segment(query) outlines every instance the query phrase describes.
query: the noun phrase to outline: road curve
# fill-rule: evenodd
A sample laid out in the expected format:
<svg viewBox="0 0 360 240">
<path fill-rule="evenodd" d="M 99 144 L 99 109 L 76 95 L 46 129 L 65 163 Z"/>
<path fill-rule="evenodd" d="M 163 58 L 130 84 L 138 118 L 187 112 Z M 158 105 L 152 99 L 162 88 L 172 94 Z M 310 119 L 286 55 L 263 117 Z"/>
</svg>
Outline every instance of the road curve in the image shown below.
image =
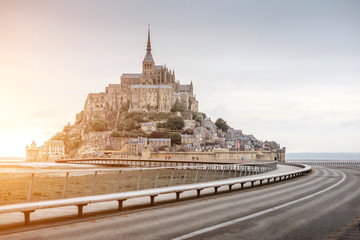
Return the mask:
<svg viewBox="0 0 360 240">
<path fill-rule="evenodd" d="M 261 187 L 185 201 L 175 204 L 169 204 L 130 213 L 121 213 L 107 217 L 52 227 L 44 227 L 39 230 L 29 231 L 1 236 L 0 239 L 139 239 L 268 239 L 328 239 L 333 236 L 340 236 L 338 230 L 355 218 L 360 215 L 360 169 L 314 167 L 314 174 L 275 184 L 265 185 Z"/>
</svg>

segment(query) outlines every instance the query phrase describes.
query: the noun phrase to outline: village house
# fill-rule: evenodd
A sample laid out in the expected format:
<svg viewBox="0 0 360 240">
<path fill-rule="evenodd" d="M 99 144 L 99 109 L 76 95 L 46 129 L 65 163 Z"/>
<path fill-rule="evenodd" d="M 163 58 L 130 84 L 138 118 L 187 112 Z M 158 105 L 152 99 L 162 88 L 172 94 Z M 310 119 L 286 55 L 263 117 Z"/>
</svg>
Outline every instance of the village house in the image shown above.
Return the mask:
<svg viewBox="0 0 360 240">
<path fill-rule="evenodd" d="M 141 137 L 137 137 L 139 138 L 131 138 L 129 144 L 129 148 L 128 150 L 130 155 L 140 155 L 142 153 L 143 149 L 145 149 L 147 145 L 147 138 Z"/>
<path fill-rule="evenodd" d="M 141 123 L 141 130 L 148 134 L 152 132 L 157 130 L 157 126 L 156 123 Z"/>
<path fill-rule="evenodd" d="M 30 147 L 26 145 L 26 161 L 52 161 L 63 158 L 65 155 L 65 146 L 62 140 L 49 140 L 43 143 L 45 144 L 37 148 L 35 141 L 33 141 Z"/>
<path fill-rule="evenodd" d="M 154 151 L 158 151 L 161 148 L 170 148 L 171 146 L 171 139 L 169 138 L 149 138 L 149 146 L 151 146 Z"/>
</svg>

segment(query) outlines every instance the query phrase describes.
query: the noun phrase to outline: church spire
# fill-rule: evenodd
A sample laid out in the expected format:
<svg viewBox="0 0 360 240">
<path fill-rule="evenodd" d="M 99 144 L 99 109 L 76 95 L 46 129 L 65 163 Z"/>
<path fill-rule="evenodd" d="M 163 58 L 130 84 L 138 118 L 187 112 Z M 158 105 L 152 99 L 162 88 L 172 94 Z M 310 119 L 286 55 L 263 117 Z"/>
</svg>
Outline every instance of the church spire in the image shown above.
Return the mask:
<svg viewBox="0 0 360 240">
<path fill-rule="evenodd" d="M 148 24 L 148 36 L 147 47 L 147 51 L 150 51 L 151 53 L 151 48 L 150 33 L 150 24 Z"/>
<path fill-rule="evenodd" d="M 147 49 L 146 49 L 147 51 L 145 57 L 143 61 L 143 63 L 154 63 L 154 61 L 152 57 L 151 50 L 150 34 L 150 23 L 148 26 L 148 34 Z"/>
</svg>

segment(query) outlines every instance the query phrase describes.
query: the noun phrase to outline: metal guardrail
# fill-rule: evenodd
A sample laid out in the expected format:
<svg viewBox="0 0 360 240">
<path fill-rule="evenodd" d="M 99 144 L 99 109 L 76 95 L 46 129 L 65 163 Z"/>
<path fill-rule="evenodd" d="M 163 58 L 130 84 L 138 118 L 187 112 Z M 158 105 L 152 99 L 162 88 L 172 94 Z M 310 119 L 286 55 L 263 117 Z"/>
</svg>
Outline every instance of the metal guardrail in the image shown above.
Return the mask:
<svg viewBox="0 0 360 240">
<path fill-rule="evenodd" d="M 199 160 L 165 159 L 135 159 L 128 158 L 124 159 L 118 158 L 119 159 L 111 158 L 85 158 L 83 159 L 66 159 L 56 160 L 57 163 L 82 164 L 108 165 L 109 166 L 118 166 L 141 167 L 160 167 L 187 166 L 199 166 L 205 164 L 213 165 L 220 164 L 226 165 L 229 164 L 247 164 L 256 163 L 273 162 L 266 160 L 253 161 L 231 160 L 226 161 L 210 160 Z"/>
<path fill-rule="evenodd" d="M 219 180 L 241 176 L 248 176 L 273 170 L 276 166 L 276 162 L 269 162 L 271 163 L 233 164 L 222 165 L 216 164 L 201 164 L 197 166 L 158 167 L 154 168 L 120 168 L 69 170 L 64 170 L 16 171 L 16 175 L 6 170 L 0 170 L 0 205 L 13 204 L 17 204 L 26 202 L 47 201 L 51 200 L 96 195 L 114 193 L 146 189 L 179 185 Z"/>
<path fill-rule="evenodd" d="M 360 160 L 286 160 L 287 163 L 295 163 L 311 165 L 324 166 L 343 167 L 360 168 Z"/>
<path fill-rule="evenodd" d="M 259 181 L 261 186 L 266 179 L 269 184 L 272 178 L 275 183 L 279 178 L 279 181 L 303 175 L 309 171 L 312 167 L 298 164 L 286 164 L 301 167 L 301 169 L 284 173 L 265 175 L 267 176 L 255 176 L 244 178 L 234 178 L 216 181 L 175 186 L 134 191 L 118 193 L 99 195 L 83 197 L 35 202 L 0 206 L 0 214 L 14 212 L 20 212 L 24 213 L 25 224 L 30 224 L 30 213 L 40 209 L 52 208 L 75 205 L 78 207 L 78 215 L 80 218 L 83 214 L 83 207 L 91 203 L 110 201 L 118 201 L 118 209 L 121 210 L 125 200 L 133 198 L 146 197 L 150 197 L 150 204 L 153 205 L 155 201 L 155 197 L 162 194 L 176 193 L 176 200 L 180 200 L 180 194 L 185 191 L 196 190 L 199 198 L 201 190 L 208 188 L 213 188 L 216 195 L 220 186 L 228 186 L 230 191 L 232 190 L 232 186 L 236 184 L 241 184 L 242 190 L 245 183 L 251 183 L 251 187 L 253 187 L 255 182 Z"/>
</svg>

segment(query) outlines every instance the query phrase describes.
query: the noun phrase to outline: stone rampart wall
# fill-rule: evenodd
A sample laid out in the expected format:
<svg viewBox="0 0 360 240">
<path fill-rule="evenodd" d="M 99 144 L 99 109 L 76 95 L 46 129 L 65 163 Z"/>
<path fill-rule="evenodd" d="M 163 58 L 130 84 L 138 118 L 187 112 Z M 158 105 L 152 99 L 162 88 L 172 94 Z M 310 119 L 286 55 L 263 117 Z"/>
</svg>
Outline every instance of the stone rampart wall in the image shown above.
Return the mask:
<svg viewBox="0 0 360 240">
<path fill-rule="evenodd" d="M 285 161 L 285 151 L 281 150 L 275 150 L 271 151 L 240 151 L 218 152 L 150 152 L 150 159 L 164 159 L 169 156 L 172 159 L 177 159 L 190 160 L 194 159 L 205 160 L 228 160 L 230 161 L 237 160 L 241 161 L 243 157 L 244 161 L 252 161 L 267 160 L 271 161 L 275 160 L 275 156 L 278 161 Z"/>
</svg>

